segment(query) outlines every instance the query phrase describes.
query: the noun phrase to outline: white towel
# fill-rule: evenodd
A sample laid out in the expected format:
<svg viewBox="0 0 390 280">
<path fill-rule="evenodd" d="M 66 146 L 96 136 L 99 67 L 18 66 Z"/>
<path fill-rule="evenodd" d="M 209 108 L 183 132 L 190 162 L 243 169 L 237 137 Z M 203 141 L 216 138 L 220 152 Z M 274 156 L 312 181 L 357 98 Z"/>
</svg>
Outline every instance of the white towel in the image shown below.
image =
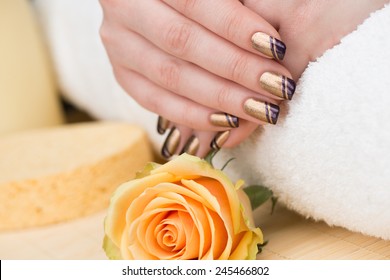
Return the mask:
<svg viewBox="0 0 390 280">
<path fill-rule="evenodd" d="M 279 119 L 277 126 L 267 126 L 253 134 L 249 139 L 235 149 L 222 151 L 218 159 L 219 163 L 231 157 L 237 158 L 227 170 L 233 178 L 243 178 L 249 183 L 262 184 L 272 189 L 282 203 L 307 217 L 373 236 L 390 240 L 390 5 L 372 14 L 356 31 L 343 38 L 341 43 L 325 53 L 321 58 L 309 65 L 299 82 L 294 99 L 283 107 L 289 114 Z M 156 115 L 144 110 L 126 95 L 116 82 L 98 34 L 102 16 L 98 0 L 35 0 L 36 7 L 42 21 L 64 96 L 73 103 L 100 119 L 129 121 L 144 126 L 157 150 L 164 139 L 156 133 Z"/>
</svg>

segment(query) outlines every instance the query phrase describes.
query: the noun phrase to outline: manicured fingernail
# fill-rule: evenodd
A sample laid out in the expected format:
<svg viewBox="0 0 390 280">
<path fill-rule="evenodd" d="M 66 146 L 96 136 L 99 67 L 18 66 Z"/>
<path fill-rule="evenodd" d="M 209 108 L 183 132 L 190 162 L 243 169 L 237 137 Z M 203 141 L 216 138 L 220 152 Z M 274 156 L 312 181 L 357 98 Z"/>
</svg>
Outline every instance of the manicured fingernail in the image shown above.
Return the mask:
<svg viewBox="0 0 390 280">
<path fill-rule="evenodd" d="M 253 99 L 249 99 L 245 101 L 244 106 L 244 111 L 249 115 L 259 120 L 270 123 L 271 124 L 276 124 L 279 114 L 280 109 L 277 105 Z"/>
<path fill-rule="evenodd" d="M 181 135 L 179 130 L 175 127 L 173 127 L 167 137 L 162 148 L 161 153 L 165 158 L 169 158 L 175 153 L 180 142 Z"/>
<path fill-rule="evenodd" d="M 252 37 L 252 44 L 253 48 L 267 56 L 271 58 L 275 58 L 275 59 L 280 61 L 284 58 L 286 50 L 286 45 L 281 41 L 273 37 L 261 32 L 256 32 Z"/>
<path fill-rule="evenodd" d="M 190 137 L 183 148 L 181 154 L 184 153 L 186 153 L 192 155 L 196 155 L 197 152 L 199 148 L 200 142 L 198 138 L 194 135 Z"/>
<path fill-rule="evenodd" d="M 236 116 L 225 113 L 214 113 L 210 115 L 210 121 L 213 125 L 221 127 L 228 127 L 235 128 L 239 127 L 239 118 L 236 117 Z"/>
<path fill-rule="evenodd" d="M 157 130 L 160 135 L 163 135 L 166 131 L 168 128 L 170 124 L 169 120 L 166 119 L 160 116 L 158 117 Z"/>
<path fill-rule="evenodd" d="M 270 72 L 266 72 L 261 75 L 261 76 L 259 81 L 262 88 L 274 95 L 282 98 L 287 100 L 291 100 L 295 92 L 296 85 L 294 81 L 291 79 L 285 76 Z"/>
<path fill-rule="evenodd" d="M 216 134 L 216 135 L 210 144 L 210 147 L 215 150 L 218 150 L 222 148 L 222 147 L 229 137 L 230 133 L 230 131 L 223 131 Z"/>
</svg>

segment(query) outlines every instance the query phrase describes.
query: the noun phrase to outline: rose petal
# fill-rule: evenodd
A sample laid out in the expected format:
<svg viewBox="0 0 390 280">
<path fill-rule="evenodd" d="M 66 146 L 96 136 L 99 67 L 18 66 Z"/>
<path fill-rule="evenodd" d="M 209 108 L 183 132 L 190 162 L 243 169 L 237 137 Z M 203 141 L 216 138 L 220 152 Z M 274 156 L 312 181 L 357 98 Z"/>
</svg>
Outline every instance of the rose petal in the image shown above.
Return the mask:
<svg viewBox="0 0 390 280">
<path fill-rule="evenodd" d="M 238 189 L 237 192 L 238 196 L 242 206 L 241 209 L 242 209 L 243 217 L 245 217 L 246 227 L 242 230 L 246 230 L 248 228 L 252 228 L 256 225 L 254 223 L 253 212 L 249 198 L 245 192 L 241 189 Z"/>
<path fill-rule="evenodd" d="M 127 252 L 128 250 L 131 255 L 129 256 L 135 256 L 127 259 L 138 260 L 157 260 L 159 259 L 145 251 L 139 242 L 135 242 L 127 248 Z"/>
<path fill-rule="evenodd" d="M 158 227 L 155 232 L 157 241 L 163 246 L 172 251 L 177 251 L 182 249 L 185 245 L 185 232 L 177 211 L 170 213 L 167 218 L 162 221 Z"/>
<path fill-rule="evenodd" d="M 243 232 L 240 237 L 240 240 L 237 246 L 229 258 L 231 260 L 237 260 L 254 259 L 256 258 L 257 250 L 257 244 L 261 244 L 263 241 L 262 233 L 261 233 L 260 229 L 255 229 L 252 231 Z"/>
<path fill-rule="evenodd" d="M 171 250 L 161 244 L 156 236 L 156 228 L 160 227 L 167 216 L 170 212 L 162 212 L 157 215 L 153 216 L 152 220 L 150 221 L 147 219 L 142 221 L 139 226 L 137 232 L 138 239 L 140 243 L 145 249 L 149 253 L 153 255 L 159 259 L 170 259 L 173 255 Z"/>
<path fill-rule="evenodd" d="M 209 203 L 209 208 L 217 213 L 221 217 L 227 228 L 229 232 L 229 235 L 234 235 L 234 229 L 233 231 L 232 220 L 230 214 L 230 209 L 229 202 L 227 198 L 222 185 L 218 182 L 214 180 L 206 179 L 202 180 L 202 179 L 195 180 L 183 180 L 183 184 L 184 184 L 195 192 L 200 192 L 203 196 Z"/>
<path fill-rule="evenodd" d="M 198 257 L 198 250 L 200 242 L 200 236 L 198 231 L 194 224 L 194 223 L 191 216 L 188 212 L 180 211 L 178 213 L 184 229 L 186 238 L 186 242 L 185 246 L 182 251 L 183 253 L 181 257 L 183 259 L 193 259 Z"/>
<path fill-rule="evenodd" d="M 211 248 L 212 253 L 212 259 L 227 260 L 231 252 L 232 244 L 232 238 L 229 234 L 229 232 L 226 228 L 226 226 L 219 215 L 212 211 L 208 211 L 209 222 L 212 229 L 212 232 L 214 236 Z"/>
<path fill-rule="evenodd" d="M 160 182 L 169 182 L 174 180 L 176 178 L 174 176 L 168 173 L 161 173 L 155 174 L 139 179 L 133 180 L 123 184 L 116 190 L 111 200 L 110 204 L 105 221 L 105 231 L 107 235 L 112 241 L 116 246 L 120 247 L 122 236 L 126 223 L 126 213 L 131 202 L 136 198 L 146 189 L 154 186 Z"/>
<path fill-rule="evenodd" d="M 223 193 L 226 193 L 229 202 L 230 208 L 230 215 L 232 220 L 232 224 L 234 232 L 237 233 L 240 231 L 240 222 L 241 216 L 240 207 L 240 203 L 236 192 L 235 187 L 227 176 L 221 171 L 213 168 L 210 164 L 203 160 L 197 157 L 186 154 L 183 154 L 163 165 L 162 165 L 151 171 L 151 174 L 156 174 L 162 172 L 166 172 L 174 174 L 179 178 L 186 179 L 194 179 L 202 177 L 207 177 L 212 178 L 220 182 L 224 189 Z"/>
<path fill-rule="evenodd" d="M 138 217 L 145 211 L 153 207 L 155 207 L 152 201 L 154 199 L 158 196 L 172 199 L 176 199 L 179 197 L 169 197 L 169 194 L 182 194 L 189 197 L 207 204 L 208 202 L 203 198 L 188 189 L 182 185 L 180 185 L 173 183 L 161 183 L 151 188 L 147 189 L 136 198 L 128 207 L 126 215 L 126 219 L 127 223 L 131 222 Z M 185 200 L 181 200 L 181 203 L 185 203 Z"/>
<path fill-rule="evenodd" d="M 154 200 L 150 201 L 152 191 L 147 191 L 135 200 L 129 209 L 129 212 L 140 207 L 138 204 L 144 205 L 145 201 L 158 205 L 156 201 L 157 199 L 162 202 L 172 205 L 170 208 L 160 208 L 152 209 L 149 207 L 147 212 L 143 213 L 139 216 L 136 216 L 134 220 L 128 219 L 128 223 L 130 226 L 129 232 L 130 232 L 129 244 L 135 243 L 137 238 L 141 244 L 145 244 L 147 242 L 144 232 L 146 229 L 140 225 L 142 224 L 146 226 L 150 223 L 149 218 L 158 213 L 176 210 L 182 207 L 188 212 L 191 219 L 190 219 L 199 234 L 191 233 L 192 237 L 198 236 L 199 244 L 196 248 L 198 250 L 197 255 L 201 256 L 210 248 L 211 240 L 210 235 L 211 235 L 207 217 L 203 209 L 203 205 L 197 201 L 189 197 L 185 197 L 177 193 L 167 192 L 159 193 L 162 197 L 155 198 Z M 191 238 L 187 240 L 186 246 L 193 246 L 193 241 Z M 187 258 L 190 254 L 193 259 L 192 253 L 186 255 Z M 137 234 L 132 233 L 136 230 Z M 128 215 L 131 217 L 134 215 Z M 152 251 L 151 254 L 155 254 Z"/>
<path fill-rule="evenodd" d="M 207 215 L 204 210 L 202 204 L 197 201 L 192 199 L 193 198 L 185 197 L 186 205 L 183 205 L 187 210 L 195 227 L 197 230 L 199 235 L 198 256 L 200 258 L 208 251 L 211 245 L 211 229 L 208 220 Z M 189 247 L 193 246 L 192 241 L 188 239 L 186 246 Z"/>
</svg>

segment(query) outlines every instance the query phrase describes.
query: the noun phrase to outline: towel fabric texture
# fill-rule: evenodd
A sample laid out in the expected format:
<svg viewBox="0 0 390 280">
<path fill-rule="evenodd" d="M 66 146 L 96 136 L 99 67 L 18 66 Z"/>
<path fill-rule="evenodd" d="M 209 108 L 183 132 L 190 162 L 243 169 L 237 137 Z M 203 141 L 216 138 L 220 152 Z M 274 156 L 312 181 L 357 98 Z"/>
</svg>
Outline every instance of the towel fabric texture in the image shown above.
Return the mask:
<svg viewBox="0 0 390 280">
<path fill-rule="evenodd" d="M 281 108 L 288 113 L 280 119 L 277 125 L 260 128 L 247 140 L 237 148 L 221 151 L 217 161 L 217 166 L 233 156 L 237 159 L 229 166 L 228 171 L 233 178 L 243 178 L 249 183 L 262 184 L 272 189 L 282 203 L 305 216 L 373 236 L 390 240 L 390 4 L 373 14 L 353 32 L 342 39 L 341 43 L 329 50 L 308 66 L 300 80 L 293 100 Z M 97 0 L 35 0 L 35 5 L 47 38 L 64 97 L 77 106 L 100 119 L 125 121 L 140 125 L 145 128 L 155 148 L 159 150 L 164 139 L 156 131 L 157 116 L 143 109 L 124 92 L 116 82 L 98 33 L 102 18 L 101 9 Z"/>
</svg>

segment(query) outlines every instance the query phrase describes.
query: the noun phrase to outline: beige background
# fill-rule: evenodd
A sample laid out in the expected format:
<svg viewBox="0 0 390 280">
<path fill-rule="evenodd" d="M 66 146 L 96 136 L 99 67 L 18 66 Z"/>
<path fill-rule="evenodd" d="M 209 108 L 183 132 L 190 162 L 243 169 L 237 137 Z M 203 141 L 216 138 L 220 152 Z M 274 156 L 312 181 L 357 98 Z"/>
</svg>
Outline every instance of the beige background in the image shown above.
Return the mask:
<svg viewBox="0 0 390 280">
<path fill-rule="evenodd" d="M 0 38 L 1 38 L 0 49 L 0 134 L 12 132 L 24 129 L 55 125 L 62 123 L 63 119 L 54 75 L 50 63 L 49 54 L 44 44 L 36 21 L 26 0 L 0 0 Z"/>
<path fill-rule="evenodd" d="M 62 119 L 55 83 L 50 67 L 45 46 L 41 43 L 39 33 L 26 1 L 18 0 L 0 0 L 0 34 L 2 39 L 0 46 L 0 133 L 61 123 Z M 262 229 L 268 244 L 257 258 L 262 259 L 390 259 L 390 241 L 386 241 L 351 232 L 341 228 L 333 228 L 321 223 L 306 220 L 294 213 L 278 205 L 273 216 L 269 214 L 269 204 L 255 211 L 255 218 L 257 223 Z M 103 212 L 65 223 L 19 231 L 0 232 L 0 259 L 105 259 L 105 255 L 101 248 L 103 236 L 103 220 L 106 213 Z"/>
</svg>

